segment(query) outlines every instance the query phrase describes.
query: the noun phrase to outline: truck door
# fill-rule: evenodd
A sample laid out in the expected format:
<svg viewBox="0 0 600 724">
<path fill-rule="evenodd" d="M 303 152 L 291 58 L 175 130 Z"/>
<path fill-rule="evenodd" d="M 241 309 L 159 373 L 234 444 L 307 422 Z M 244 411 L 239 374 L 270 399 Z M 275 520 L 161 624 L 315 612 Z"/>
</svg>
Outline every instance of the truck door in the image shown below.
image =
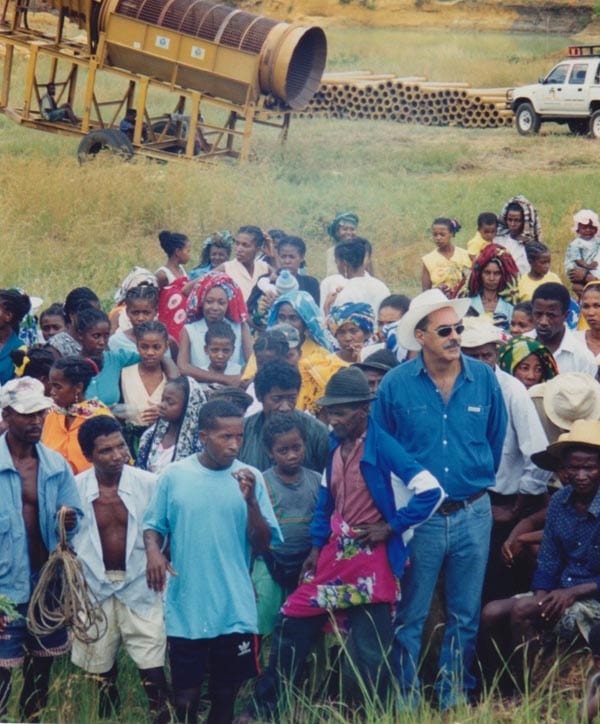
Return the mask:
<svg viewBox="0 0 600 724">
<path fill-rule="evenodd" d="M 562 107 L 562 100 L 564 93 L 564 89 L 570 67 L 569 63 L 562 63 L 555 67 L 544 80 L 543 84 L 539 85 L 539 91 L 540 95 L 538 108 L 539 112 L 548 114 L 558 110 Z"/>
<path fill-rule="evenodd" d="M 587 112 L 590 78 L 593 73 L 591 66 L 597 64 L 588 62 L 573 63 L 567 82 L 563 88 L 563 99 L 562 110 L 565 114 L 574 115 L 585 115 Z"/>
</svg>

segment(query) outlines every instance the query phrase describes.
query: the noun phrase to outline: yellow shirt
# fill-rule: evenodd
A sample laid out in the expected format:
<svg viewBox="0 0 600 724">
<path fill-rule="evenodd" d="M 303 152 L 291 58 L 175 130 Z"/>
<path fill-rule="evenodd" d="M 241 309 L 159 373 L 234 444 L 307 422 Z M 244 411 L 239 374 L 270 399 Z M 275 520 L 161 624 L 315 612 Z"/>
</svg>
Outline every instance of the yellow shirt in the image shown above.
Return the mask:
<svg viewBox="0 0 600 724">
<path fill-rule="evenodd" d="M 461 283 L 463 279 L 468 279 L 470 272 L 472 263 L 469 254 L 465 249 L 458 247 L 454 247 L 453 255 L 448 259 L 436 249 L 421 258 L 430 276 L 432 287 L 438 287 L 445 284 L 451 289 L 455 288 Z"/>
<path fill-rule="evenodd" d="M 537 279 L 532 279 L 529 274 L 524 274 L 519 278 L 518 293 L 519 302 L 531 301 L 535 289 L 542 284 L 549 282 L 554 282 L 562 284 L 562 282 L 559 276 L 553 272 L 549 271 L 544 277 Z"/>
<path fill-rule="evenodd" d="M 489 242 L 482 238 L 478 230 L 475 235 L 467 244 L 467 251 L 472 259 L 477 257 Z"/>
</svg>

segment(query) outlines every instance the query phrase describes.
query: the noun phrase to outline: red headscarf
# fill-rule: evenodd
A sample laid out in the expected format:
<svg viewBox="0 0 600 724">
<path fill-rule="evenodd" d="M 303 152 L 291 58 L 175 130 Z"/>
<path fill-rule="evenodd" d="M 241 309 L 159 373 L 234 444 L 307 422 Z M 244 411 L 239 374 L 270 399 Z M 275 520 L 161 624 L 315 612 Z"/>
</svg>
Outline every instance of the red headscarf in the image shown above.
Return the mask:
<svg viewBox="0 0 600 724">
<path fill-rule="evenodd" d="M 519 272 L 513 257 L 504 247 L 491 243 L 486 245 L 473 262 L 468 288 L 470 297 L 477 296 L 482 293 L 483 286 L 482 281 L 482 270 L 491 262 L 496 262 L 501 272 L 501 279 L 497 294 L 513 306 L 518 300 L 518 284 Z"/>
<path fill-rule="evenodd" d="M 209 292 L 216 287 L 220 287 L 225 291 L 228 301 L 228 305 L 225 317 L 235 323 L 242 323 L 248 321 L 248 311 L 241 290 L 231 277 L 223 272 L 210 272 L 197 282 L 192 289 L 187 301 L 187 318 L 189 323 L 197 321 L 203 317 L 203 306 Z"/>
</svg>

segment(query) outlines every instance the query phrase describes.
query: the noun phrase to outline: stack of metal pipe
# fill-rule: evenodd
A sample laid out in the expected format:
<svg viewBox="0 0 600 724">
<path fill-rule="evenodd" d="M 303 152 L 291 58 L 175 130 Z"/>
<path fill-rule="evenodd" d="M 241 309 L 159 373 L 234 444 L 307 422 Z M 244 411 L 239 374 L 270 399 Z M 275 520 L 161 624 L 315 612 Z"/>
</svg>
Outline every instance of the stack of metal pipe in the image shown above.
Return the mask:
<svg viewBox="0 0 600 724">
<path fill-rule="evenodd" d="M 473 88 L 467 82 L 432 82 L 426 76 L 399 77 L 393 74 L 376 74 L 369 71 L 324 73 L 319 89 L 306 108 L 296 115 L 303 117 L 313 117 L 384 120 L 440 126 L 458 126 L 470 128 L 490 128 L 513 125 L 513 113 L 506 106 L 506 88 Z"/>
</svg>

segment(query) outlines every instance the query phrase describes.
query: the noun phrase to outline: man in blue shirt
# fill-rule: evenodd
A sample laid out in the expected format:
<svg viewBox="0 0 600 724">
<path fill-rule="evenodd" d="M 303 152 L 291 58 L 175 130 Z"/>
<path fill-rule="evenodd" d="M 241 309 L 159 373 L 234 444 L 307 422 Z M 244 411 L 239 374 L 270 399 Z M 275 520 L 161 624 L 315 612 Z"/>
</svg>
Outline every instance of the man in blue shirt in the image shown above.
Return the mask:
<svg viewBox="0 0 600 724">
<path fill-rule="evenodd" d="M 395 655 L 400 686 L 407 706 L 416 706 L 420 694 L 418 672 L 424 627 L 439 574 L 444 570 L 447 619 L 436 687 L 440 708 L 447 709 L 476 686 L 471 670 L 478 628 L 482 587 L 487 563 L 492 519 L 487 489 L 495 484 L 495 473 L 500 462 L 507 420 L 501 392 L 492 370 L 487 365 L 463 356 L 460 349 L 461 319 L 468 309 L 468 299 L 448 300 L 438 288 L 417 295 L 398 325 L 398 341 L 403 347 L 421 354 L 391 371 L 382 380 L 372 411 L 375 421 L 405 447 L 405 451 L 437 478 L 448 497 L 436 514 L 416 530 L 411 545 L 411 563 L 403 579 L 403 593 L 396 620 Z"/>
<path fill-rule="evenodd" d="M 59 541 L 57 515 L 60 508 L 68 508 L 64 520 L 69 537 L 76 529 L 80 504 L 75 482 L 69 466 L 62 456 L 40 443 L 44 415 L 52 403 L 44 394 L 44 385 L 39 381 L 28 376 L 8 381 L 0 391 L 0 405 L 7 430 L 0 440 L 0 593 L 15 603 L 22 618 L 9 620 L 0 612 L 0 720 L 6 721 L 6 708 L 11 689 L 11 670 L 24 662 L 23 686 L 20 701 L 19 718 L 24 721 L 37 717 L 46 705 L 50 672 L 54 656 L 64 653 L 71 647 L 65 627 L 53 633 L 39 638 L 29 632 L 26 625 L 28 603 L 42 567 Z"/>
</svg>

